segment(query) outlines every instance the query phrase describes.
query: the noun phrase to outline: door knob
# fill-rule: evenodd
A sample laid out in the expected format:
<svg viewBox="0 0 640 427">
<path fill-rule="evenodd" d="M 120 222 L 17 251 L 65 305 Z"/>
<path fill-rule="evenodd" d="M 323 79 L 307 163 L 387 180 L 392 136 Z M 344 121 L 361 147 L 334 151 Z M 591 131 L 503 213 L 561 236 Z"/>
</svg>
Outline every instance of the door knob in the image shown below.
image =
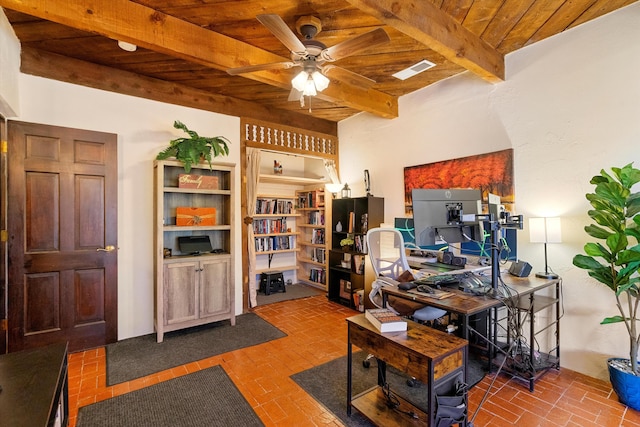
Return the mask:
<svg viewBox="0 0 640 427">
<path fill-rule="evenodd" d="M 108 245 L 103 248 L 97 248 L 97 251 L 110 252 L 114 251 L 117 248 L 113 245 Z"/>
</svg>

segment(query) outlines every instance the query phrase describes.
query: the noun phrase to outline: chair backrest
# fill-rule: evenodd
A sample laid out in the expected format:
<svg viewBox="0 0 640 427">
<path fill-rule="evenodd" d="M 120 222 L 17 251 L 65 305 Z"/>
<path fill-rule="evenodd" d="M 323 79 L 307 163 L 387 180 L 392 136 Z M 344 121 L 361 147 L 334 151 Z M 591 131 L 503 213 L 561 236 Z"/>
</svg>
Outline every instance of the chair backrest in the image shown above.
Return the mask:
<svg viewBox="0 0 640 427">
<path fill-rule="evenodd" d="M 406 256 L 403 237 L 399 230 L 392 228 L 373 228 L 368 231 L 366 237 L 369 257 L 376 276 L 386 276 L 395 279 L 404 272 L 410 270 Z"/>
<path fill-rule="evenodd" d="M 405 252 L 403 237 L 399 230 L 392 228 L 373 228 L 368 231 L 366 236 L 369 258 L 376 277 L 384 276 L 395 280 L 401 274 L 406 271 L 410 270 Z M 375 279 L 372 284 L 369 296 L 370 301 L 377 307 L 382 307 L 382 302 L 381 287 L 390 284 L 379 279 Z M 387 307 L 394 311 L 392 307 Z"/>
</svg>

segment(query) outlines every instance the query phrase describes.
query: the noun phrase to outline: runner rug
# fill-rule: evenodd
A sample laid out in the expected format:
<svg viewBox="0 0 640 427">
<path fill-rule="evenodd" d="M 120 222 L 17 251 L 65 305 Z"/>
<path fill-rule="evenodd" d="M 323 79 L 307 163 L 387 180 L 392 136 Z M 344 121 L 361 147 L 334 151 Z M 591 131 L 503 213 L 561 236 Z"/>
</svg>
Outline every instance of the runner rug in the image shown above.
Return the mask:
<svg viewBox="0 0 640 427">
<path fill-rule="evenodd" d="M 166 333 L 162 343 L 156 343 L 156 334 L 151 334 L 124 340 L 106 346 L 107 385 L 111 385 L 132 380 L 178 366 L 227 352 L 256 345 L 286 336 L 287 335 L 252 312 L 236 316 L 236 326 L 231 326 L 228 320 L 218 322 L 198 327 Z"/>
<path fill-rule="evenodd" d="M 215 366 L 200 371 L 160 383 L 80 408 L 77 421 L 77 427 L 149 427 L 153 426 L 194 427 L 265 426 L 228 376 L 222 367 Z"/>
</svg>

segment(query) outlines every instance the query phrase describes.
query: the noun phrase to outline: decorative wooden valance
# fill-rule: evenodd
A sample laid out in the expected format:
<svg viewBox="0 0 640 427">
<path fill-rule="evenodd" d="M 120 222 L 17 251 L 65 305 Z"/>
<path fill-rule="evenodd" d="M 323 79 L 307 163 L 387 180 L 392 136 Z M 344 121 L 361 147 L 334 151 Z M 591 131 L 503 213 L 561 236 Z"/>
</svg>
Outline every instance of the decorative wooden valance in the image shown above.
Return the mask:
<svg viewBox="0 0 640 427">
<path fill-rule="evenodd" d="M 338 140 L 336 136 L 320 133 L 298 128 L 246 118 L 241 118 L 241 137 L 247 146 L 262 149 L 325 159 L 338 160 Z"/>
</svg>

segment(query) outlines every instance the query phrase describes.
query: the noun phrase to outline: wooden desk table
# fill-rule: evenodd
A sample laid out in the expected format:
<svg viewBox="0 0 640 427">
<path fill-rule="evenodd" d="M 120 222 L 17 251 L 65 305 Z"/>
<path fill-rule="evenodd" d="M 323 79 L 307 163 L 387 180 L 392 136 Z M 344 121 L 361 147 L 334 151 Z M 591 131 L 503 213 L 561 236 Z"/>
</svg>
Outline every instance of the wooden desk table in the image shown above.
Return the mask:
<svg viewBox="0 0 640 427">
<path fill-rule="evenodd" d="M 397 297 L 422 303 L 423 304 L 435 307 L 460 315 L 462 318 L 462 329 L 461 333 L 463 338 L 468 339 L 469 317 L 501 306 L 505 303 L 505 299 L 497 298 L 485 295 L 475 295 L 455 288 L 445 289 L 454 295 L 441 299 L 437 299 L 408 292 L 392 286 L 385 286 L 382 289 L 383 301 L 386 306 L 387 295 L 393 295 Z M 560 279 L 543 279 L 535 277 L 516 277 L 506 273 L 502 279 L 504 285 L 508 286 L 511 292 L 511 296 L 515 299 L 530 295 L 548 287 L 556 285 Z"/>
<path fill-rule="evenodd" d="M 347 415 L 351 415 L 351 407 L 355 408 L 376 425 L 391 426 L 422 425 L 434 426 L 436 409 L 435 400 L 435 392 L 448 394 L 452 392 L 448 388 L 454 388 L 456 380 L 466 383 L 466 366 L 468 342 L 460 338 L 408 320 L 408 331 L 381 333 L 366 319 L 364 313 L 347 319 L 348 327 Z M 427 394 L 428 408 L 419 408 L 401 396 L 397 396 L 400 402 L 399 409 L 406 412 L 412 412 L 417 415 L 417 419 L 389 408 L 381 388 L 387 363 L 412 376 L 422 382 Z M 379 385 L 352 398 L 352 349 L 353 345 L 376 356 L 382 373 L 378 379 Z M 462 425 L 467 426 L 466 415 Z M 466 405 L 466 395 L 464 399 Z"/>
<path fill-rule="evenodd" d="M 504 295 L 504 285 L 509 291 L 509 297 L 498 298 L 485 295 L 476 295 L 454 288 L 446 290 L 454 294 L 450 297 L 439 299 L 412 293 L 390 286 L 382 287 L 383 304 L 386 305 L 388 296 L 391 295 L 442 309 L 452 313 L 456 313 L 461 319 L 461 336 L 465 339 L 469 340 L 469 320 L 471 316 L 485 312 L 489 320 L 486 335 L 476 330 L 471 331 L 487 342 L 488 351 L 488 367 L 491 368 L 498 344 L 496 341 L 498 320 L 497 309 L 505 304 L 523 311 L 523 307 L 529 307 L 530 320 L 533 318 L 534 304 L 537 292 L 550 287 L 555 287 L 555 296 L 552 300 L 553 304 L 557 304 L 556 313 L 559 313 L 559 292 L 558 288 L 560 279 L 546 279 L 534 277 L 516 277 L 507 273 L 502 275 L 502 284 L 497 289 Z M 557 346 L 554 350 L 556 354 L 553 365 L 559 367 L 559 323 L 556 335 Z M 534 373 L 527 375 L 523 378 L 529 381 L 529 388 L 533 392 L 533 380 L 538 376 Z M 533 321 L 530 321 L 530 339 L 534 338 Z M 533 345 L 530 349 L 533 357 Z"/>
</svg>

